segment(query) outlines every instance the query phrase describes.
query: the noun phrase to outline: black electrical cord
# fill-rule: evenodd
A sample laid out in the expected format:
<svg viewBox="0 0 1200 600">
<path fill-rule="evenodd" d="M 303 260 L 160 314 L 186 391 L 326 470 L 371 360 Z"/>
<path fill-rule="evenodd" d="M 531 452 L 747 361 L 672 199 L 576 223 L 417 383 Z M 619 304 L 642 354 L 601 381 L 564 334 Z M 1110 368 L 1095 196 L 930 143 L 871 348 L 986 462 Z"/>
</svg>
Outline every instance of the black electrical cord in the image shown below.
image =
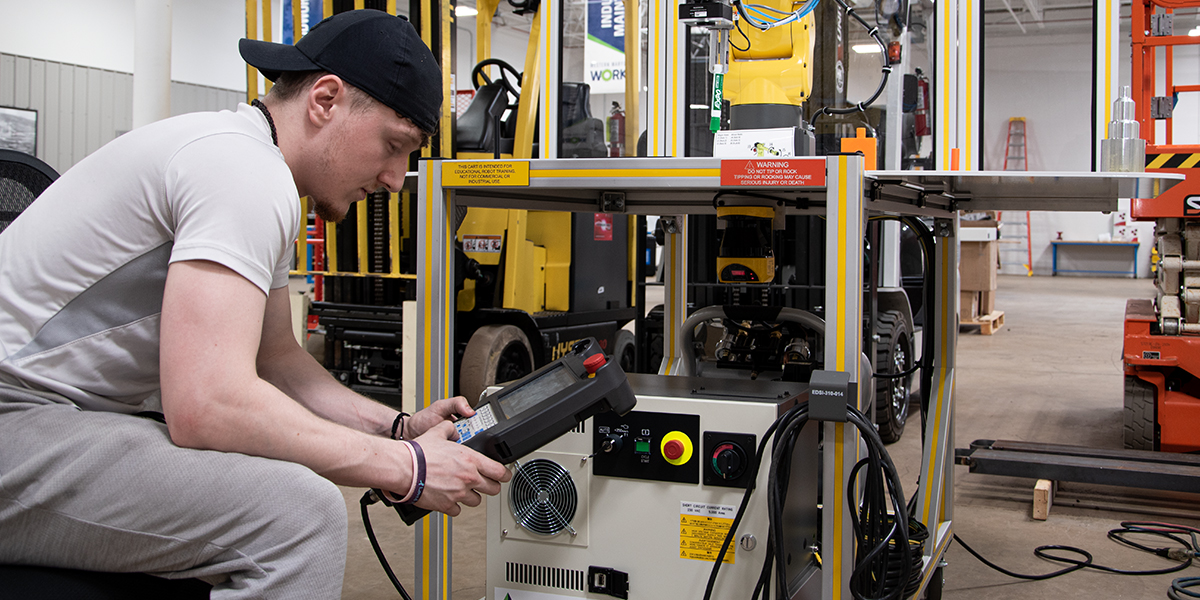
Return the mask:
<svg viewBox="0 0 1200 600">
<path fill-rule="evenodd" d="M 859 430 L 868 448 L 867 456 L 852 469 L 848 481 L 847 497 L 856 549 L 850 584 L 851 594 L 858 600 L 898 600 L 912 589 L 914 574 L 920 575 L 921 565 L 914 561 L 914 550 L 918 561 L 922 554 L 910 538 L 910 531 L 924 531 L 924 527 L 910 522 L 898 474 L 872 422 L 853 407 L 847 407 L 847 422 Z M 751 599 L 769 598 L 772 582 L 781 598 L 787 594 L 786 570 L 787 555 L 782 514 L 788 487 L 792 455 L 800 432 L 809 421 L 808 401 L 792 408 L 773 423 L 763 435 L 750 470 L 750 483 L 711 570 L 704 597 L 710 600 L 724 555 L 731 546 L 749 503 L 769 441 L 771 445 L 771 461 L 768 472 L 766 493 L 768 502 L 769 528 L 766 557 Z M 865 492 L 861 504 L 854 492 L 860 481 Z"/>
<path fill-rule="evenodd" d="M 747 34 L 742 30 L 741 23 L 742 19 L 735 21 L 735 26 L 738 32 L 746 39 L 747 43 L 744 48 L 739 47 L 734 44 L 732 35 L 729 36 L 729 43 L 732 48 L 740 52 L 748 52 L 751 47 L 751 41 Z M 745 16 L 740 2 L 735 2 L 735 6 L 737 6 L 739 13 Z"/>
<path fill-rule="evenodd" d="M 923 308 L 925 312 L 922 335 L 923 348 L 920 363 L 922 364 L 920 393 L 922 444 L 926 439 L 926 428 L 934 371 L 932 358 L 935 352 L 937 322 L 931 316 L 937 300 L 937 293 L 934 282 L 936 257 L 936 245 L 932 232 L 926 224 L 917 217 L 908 216 L 900 218 L 901 222 L 906 225 L 916 233 L 925 257 L 924 264 L 923 285 L 924 295 Z"/>
<path fill-rule="evenodd" d="M 853 407 L 848 407 L 848 421 L 858 429 L 867 446 L 867 456 L 852 469 L 847 491 L 847 501 L 856 538 L 855 565 L 850 581 L 850 594 L 858 600 L 898 600 L 904 597 L 912 575 L 913 559 L 909 536 L 909 516 L 898 473 L 872 421 Z M 853 492 L 859 470 L 865 467 L 867 471 L 862 502 L 857 502 Z M 896 563 L 900 565 L 899 576 L 889 585 L 888 574 Z M 891 511 L 887 510 L 890 499 Z"/>
<path fill-rule="evenodd" d="M 823 107 L 814 114 L 811 121 L 814 126 L 819 118 L 824 115 L 843 115 L 858 112 L 865 112 L 865 108 L 875 102 L 882 94 L 886 88 L 887 82 L 892 69 L 888 61 L 887 46 L 883 41 L 877 27 L 873 27 L 860 16 L 855 11 L 845 0 L 835 0 L 845 10 L 846 14 L 852 18 L 862 26 L 881 48 L 882 65 L 880 82 L 874 93 L 865 101 L 846 108 L 837 108 Z"/>
<path fill-rule="evenodd" d="M 704 600 L 710 600 L 718 572 L 735 534 L 743 518 L 756 483 L 758 473 L 766 447 L 768 441 L 781 424 L 796 418 L 801 418 L 807 422 L 808 403 L 806 402 L 797 405 L 787 411 L 774 422 L 764 434 L 757 450 L 755 460 L 752 464 L 748 479 L 749 483 L 732 524 L 713 565 L 705 591 Z M 773 546 L 768 539 L 768 553 L 773 553 Z M 771 556 L 767 557 L 767 565 L 770 566 Z M 755 598 L 759 592 L 756 586 Z M 768 572 L 768 568 L 764 567 L 764 572 Z M 759 586 L 763 585 L 760 577 Z"/>
<path fill-rule="evenodd" d="M 389 579 L 404 600 L 412 600 L 392 570 L 389 563 L 384 555 L 371 526 L 368 510 L 368 506 L 379 501 L 374 490 L 368 490 L 360 500 L 361 515 L 369 541 L 380 563 Z"/>
<path fill-rule="evenodd" d="M 921 362 L 917 362 L 913 367 L 902 372 L 898 373 L 872 373 L 873 377 L 883 379 L 893 379 L 907 377 L 919 370 L 925 368 L 925 365 Z"/>
<path fill-rule="evenodd" d="M 1120 523 L 1120 528 L 1110 530 L 1107 535 L 1110 539 L 1128 547 L 1180 562 L 1176 565 L 1159 569 L 1141 570 L 1123 570 L 1094 563 L 1093 555 L 1081 548 L 1063 545 L 1043 545 L 1034 549 L 1035 556 L 1053 562 L 1063 563 L 1070 566 L 1049 573 L 1032 575 L 1014 572 L 994 564 L 968 545 L 956 533 L 952 538 L 973 556 L 992 569 L 1014 578 L 1037 581 L 1050 579 L 1084 569 L 1091 569 L 1120 575 L 1139 576 L 1148 576 L 1169 574 L 1181 571 L 1191 566 L 1199 548 L 1197 539 L 1200 529 L 1186 526 L 1155 522 L 1124 521 Z M 1159 536 L 1179 544 L 1183 548 L 1169 547 L 1154 547 L 1128 539 L 1130 535 Z M 1167 596 L 1183 598 L 1179 593 L 1200 599 L 1200 595 L 1184 590 L 1200 583 L 1187 583 L 1177 590 L 1176 585 L 1184 580 L 1200 578 L 1179 578 L 1174 581 Z M 1050 553 L 1065 552 L 1079 555 L 1082 560 Z M 1190 540 L 1182 538 L 1184 534 L 1190 535 Z"/>
<path fill-rule="evenodd" d="M 1200 593 L 1190 591 L 1186 588 L 1200 587 L 1200 577 L 1183 577 L 1175 579 L 1172 583 L 1171 587 L 1168 591 L 1168 598 L 1171 600 L 1184 600 L 1184 598 L 1200 598 Z"/>
</svg>

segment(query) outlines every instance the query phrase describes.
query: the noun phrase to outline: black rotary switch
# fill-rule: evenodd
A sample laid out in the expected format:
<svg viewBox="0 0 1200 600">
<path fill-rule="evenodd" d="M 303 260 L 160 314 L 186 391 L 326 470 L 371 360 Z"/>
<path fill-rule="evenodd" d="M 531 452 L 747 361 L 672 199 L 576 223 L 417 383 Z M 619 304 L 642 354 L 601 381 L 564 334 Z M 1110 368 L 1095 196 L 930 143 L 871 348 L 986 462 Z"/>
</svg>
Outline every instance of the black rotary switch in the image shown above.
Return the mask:
<svg viewBox="0 0 1200 600">
<path fill-rule="evenodd" d="M 714 448 L 712 456 L 712 469 L 721 479 L 730 480 L 738 478 L 745 472 L 747 464 L 745 453 L 739 444 L 731 442 L 724 442 L 719 444 Z"/>
</svg>

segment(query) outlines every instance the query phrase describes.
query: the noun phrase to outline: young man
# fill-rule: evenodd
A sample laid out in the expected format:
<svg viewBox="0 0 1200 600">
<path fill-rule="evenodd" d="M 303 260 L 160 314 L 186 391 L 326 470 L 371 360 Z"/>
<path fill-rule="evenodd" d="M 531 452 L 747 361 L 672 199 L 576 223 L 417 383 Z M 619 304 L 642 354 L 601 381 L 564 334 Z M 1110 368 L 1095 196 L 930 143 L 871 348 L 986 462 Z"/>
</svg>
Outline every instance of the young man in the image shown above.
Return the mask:
<svg viewBox="0 0 1200 600">
<path fill-rule="evenodd" d="M 343 387 L 297 345 L 290 328 L 287 275 L 302 221 L 298 197 L 310 196 L 322 217 L 338 221 L 353 203 L 379 187 L 400 190 L 411 154 L 437 127 L 442 99 L 440 71 L 409 22 L 378 11 L 352 11 L 324 20 L 294 47 L 242 40 L 242 57 L 280 85 L 260 103 L 228 112 L 185 115 L 136 129 L 94 153 L 62 176 L 0 236 L 0 563 L 54 566 L 103 571 L 138 571 L 215 581 L 212 598 L 338 598 L 341 591 L 347 539 L 345 503 L 335 484 L 380 488 L 418 506 L 457 515 L 461 504 L 476 506 L 510 477 L 505 467 L 457 443 L 450 414 L 473 414 L 463 397 L 438 401 L 408 419 Z M 166 425 L 135 413 L 162 410 Z"/>
</svg>

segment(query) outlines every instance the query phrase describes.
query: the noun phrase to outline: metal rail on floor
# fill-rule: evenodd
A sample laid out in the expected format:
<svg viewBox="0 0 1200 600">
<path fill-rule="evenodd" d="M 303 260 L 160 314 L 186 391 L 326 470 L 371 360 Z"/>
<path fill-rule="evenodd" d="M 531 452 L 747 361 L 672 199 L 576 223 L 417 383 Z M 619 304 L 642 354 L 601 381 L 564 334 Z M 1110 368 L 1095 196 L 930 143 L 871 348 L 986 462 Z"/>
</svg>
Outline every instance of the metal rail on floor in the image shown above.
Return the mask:
<svg viewBox="0 0 1200 600">
<path fill-rule="evenodd" d="M 972 473 L 1020 477 L 1049 480 L 1195 493 L 1200 493 L 1200 455 L 1178 454 L 1136 450 L 1110 450 L 1065 445 L 985 439 L 973 441 L 969 448 L 955 449 L 955 464 L 968 466 Z"/>
</svg>

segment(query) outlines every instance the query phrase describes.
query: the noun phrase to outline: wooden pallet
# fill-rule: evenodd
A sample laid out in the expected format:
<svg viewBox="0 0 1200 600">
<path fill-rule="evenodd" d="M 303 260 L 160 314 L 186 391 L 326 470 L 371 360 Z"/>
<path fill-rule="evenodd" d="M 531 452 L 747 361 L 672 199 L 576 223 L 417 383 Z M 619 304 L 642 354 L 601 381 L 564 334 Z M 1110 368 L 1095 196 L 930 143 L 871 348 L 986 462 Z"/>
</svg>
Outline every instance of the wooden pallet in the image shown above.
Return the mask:
<svg viewBox="0 0 1200 600">
<path fill-rule="evenodd" d="M 1002 327 L 1005 320 L 1003 311 L 993 311 L 992 313 L 978 317 L 975 321 L 961 321 L 960 326 L 979 326 L 981 335 L 992 335 Z"/>
</svg>

